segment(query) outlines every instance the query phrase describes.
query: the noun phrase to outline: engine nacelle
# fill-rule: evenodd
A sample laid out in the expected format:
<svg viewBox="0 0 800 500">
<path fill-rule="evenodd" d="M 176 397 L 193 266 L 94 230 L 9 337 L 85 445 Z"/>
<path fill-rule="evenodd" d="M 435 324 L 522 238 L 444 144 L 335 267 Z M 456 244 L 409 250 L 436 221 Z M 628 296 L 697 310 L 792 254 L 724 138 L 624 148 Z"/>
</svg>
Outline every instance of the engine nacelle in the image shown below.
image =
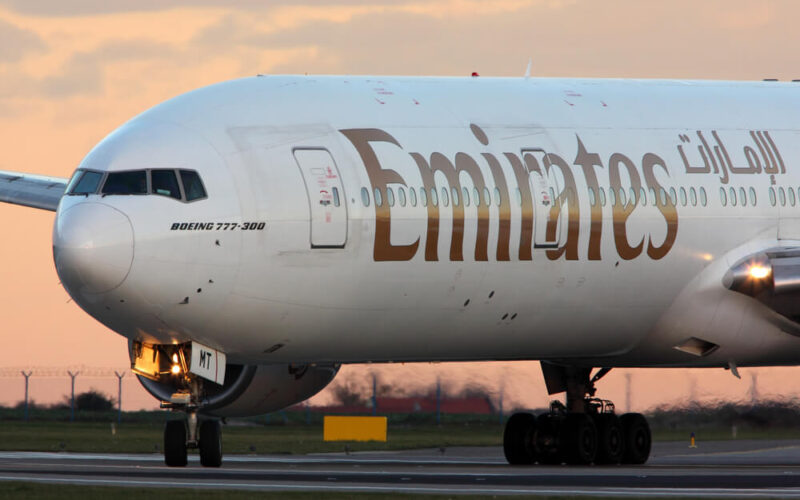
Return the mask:
<svg viewBox="0 0 800 500">
<path fill-rule="evenodd" d="M 224 385 L 209 383 L 204 384 L 201 413 L 221 417 L 239 417 L 263 414 L 279 410 L 308 399 L 324 388 L 332 381 L 339 369 L 338 365 L 319 366 L 267 365 L 241 365 L 227 364 Z M 167 378 L 156 380 L 137 375 L 138 379 L 150 394 L 162 401 L 168 401 L 178 388 Z"/>
</svg>

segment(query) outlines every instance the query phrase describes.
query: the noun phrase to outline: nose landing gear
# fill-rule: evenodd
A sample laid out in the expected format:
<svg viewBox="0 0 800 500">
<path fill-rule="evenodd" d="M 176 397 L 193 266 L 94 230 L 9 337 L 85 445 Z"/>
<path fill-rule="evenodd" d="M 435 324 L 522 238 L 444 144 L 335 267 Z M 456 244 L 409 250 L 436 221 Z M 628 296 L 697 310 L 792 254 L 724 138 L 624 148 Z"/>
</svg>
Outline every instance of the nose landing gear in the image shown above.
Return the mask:
<svg viewBox="0 0 800 500">
<path fill-rule="evenodd" d="M 529 413 L 516 413 L 508 419 L 504 433 L 504 454 L 510 465 L 553 464 L 586 465 L 592 463 L 599 464 L 643 464 L 648 460 L 651 446 L 651 432 L 644 416 L 637 413 L 629 413 L 618 417 L 612 402 L 595 398 L 595 383 L 609 372 L 611 368 L 603 368 L 590 378 L 591 369 L 552 365 L 543 361 L 542 365 L 549 394 L 567 391 L 567 405 L 557 401 L 552 402 L 549 412 L 536 416 Z"/>
<path fill-rule="evenodd" d="M 162 402 L 160 407 L 186 413 L 186 420 L 169 420 L 165 427 L 164 440 L 165 465 L 173 467 L 186 466 L 188 461 L 187 456 L 187 449 L 198 449 L 202 466 L 209 467 L 221 467 L 222 460 L 221 426 L 218 420 L 208 419 L 198 420 L 198 398 L 194 395 L 199 389 L 190 393 L 176 393 L 170 402 Z M 199 387 L 199 383 L 192 383 L 192 388 Z M 180 402 L 187 399 L 186 403 Z"/>
</svg>

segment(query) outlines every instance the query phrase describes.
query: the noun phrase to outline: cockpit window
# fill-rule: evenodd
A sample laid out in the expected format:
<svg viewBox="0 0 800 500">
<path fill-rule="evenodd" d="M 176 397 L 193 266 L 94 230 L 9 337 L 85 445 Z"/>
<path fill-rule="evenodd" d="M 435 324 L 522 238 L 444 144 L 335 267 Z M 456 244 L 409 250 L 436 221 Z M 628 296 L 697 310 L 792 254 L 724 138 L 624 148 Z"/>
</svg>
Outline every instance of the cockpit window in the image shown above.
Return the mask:
<svg viewBox="0 0 800 500">
<path fill-rule="evenodd" d="M 151 188 L 153 194 L 161 195 L 171 197 L 180 200 L 181 198 L 181 194 L 176 175 L 174 170 L 159 169 L 151 170 Z"/>
<path fill-rule="evenodd" d="M 182 180 L 186 201 L 192 201 L 197 199 L 204 198 L 207 196 L 199 176 L 196 172 L 188 170 L 180 170 L 181 180 Z"/>
<path fill-rule="evenodd" d="M 145 194 L 148 192 L 146 170 L 136 171 L 114 172 L 108 174 L 102 190 L 102 194 L 107 195 L 122 195 Z"/>
<path fill-rule="evenodd" d="M 103 175 L 101 172 L 91 171 L 78 171 L 74 177 L 68 190 L 68 194 L 77 195 L 83 195 L 96 193 Z"/>
<path fill-rule="evenodd" d="M 87 195 L 97 193 L 101 185 L 100 193 L 104 196 L 109 195 L 139 195 L 154 194 L 164 196 L 181 201 L 189 202 L 207 197 L 205 189 L 198 173 L 192 170 L 164 169 L 148 169 L 131 171 L 111 172 L 106 173 L 98 171 L 77 169 L 68 184 L 66 193 L 70 195 Z"/>
</svg>

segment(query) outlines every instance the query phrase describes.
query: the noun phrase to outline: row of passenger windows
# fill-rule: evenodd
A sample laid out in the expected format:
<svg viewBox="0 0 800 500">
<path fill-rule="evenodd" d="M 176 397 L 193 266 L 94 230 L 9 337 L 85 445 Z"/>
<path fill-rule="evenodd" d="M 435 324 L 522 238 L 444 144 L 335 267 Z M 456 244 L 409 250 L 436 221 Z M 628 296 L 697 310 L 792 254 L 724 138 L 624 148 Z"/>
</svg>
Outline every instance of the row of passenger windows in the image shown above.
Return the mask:
<svg viewBox="0 0 800 500">
<path fill-rule="evenodd" d="M 469 207 L 473 202 L 475 206 L 489 206 L 493 201 L 498 207 L 502 202 L 499 189 L 494 187 L 494 195 L 490 194 L 488 187 L 483 189 L 483 197 L 477 188 L 473 188 L 472 194 L 467 188 L 462 188 L 461 194 L 454 186 L 449 192 L 447 188 L 441 188 L 441 198 L 436 188 L 431 188 L 429 193 L 423 188 L 419 188 L 419 199 L 415 187 L 408 188 L 408 197 L 405 188 L 399 187 L 397 191 L 397 203 L 404 208 L 408 204 L 416 207 L 418 203 L 422 206 L 427 206 L 429 202 L 433 206 L 438 206 L 440 201 L 443 206 L 449 206 L 451 197 L 454 206 L 458 206 L 462 203 Z M 392 208 L 395 204 L 395 191 L 391 188 L 385 188 L 385 203 Z M 383 192 L 376 187 L 374 193 L 375 204 L 379 207 L 384 206 Z M 371 200 L 369 190 L 364 187 L 361 191 L 362 203 L 366 206 L 370 206 Z"/>
<path fill-rule="evenodd" d="M 397 193 L 391 188 L 386 187 L 385 192 L 375 187 L 373 194 L 376 205 L 380 207 L 385 204 L 392 208 L 397 203 L 402 207 L 408 205 L 417 206 L 419 200 L 419 205 L 428 206 L 429 199 L 432 206 L 449 206 L 451 199 L 454 206 L 487 206 L 493 204 L 499 207 L 502 203 L 501 191 L 496 187 L 491 191 L 485 187 L 482 192 L 476 188 L 470 189 L 443 188 L 439 191 L 435 188 L 419 188 L 419 192 L 413 187 L 407 189 L 402 187 L 397 188 Z M 702 187 L 697 190 L 693 187 L 688 190 L 681 188 L 677 191 L 673 188 L 668 191 L 660 189 L 658 195 L 654 189 L 641 189 L 638 197 L 632 188 L 626 191 L 623 187 L 617 190 L 609 188 L 607 196 L 605 188 L 599 188 L 596 194 L 594 188 L 589 188 L 589 204 L 605 206 L 609 203 L 626 205 L 629 199 L 632 203 L 649 204 L 666 206 L 668 198 L 673 205 L 677 205 L 679 200 L 681 205 L 706 206 L 708 202 L 706 191 Z M 361 195 L 363 206 L 370 206 L 371 198 L 369 190 L 362 186 Z M 518 187 L 515 191 L 515 198 L 518 206 L 522 206 L 522 196 Z M 550 201 L 555 199 L 555 192 L 550 187 L 549 192 Z M 755 192 L 751 187 L 751 196 L 755 201 Z"/>
<path fill-rule="evenodd" d="M 142 195 L 151 194 L 160 195 L 188 202 L 207 197 L 203 184 L 197 172 L 192 170 L 154 169 L 114 172 L 106 172 L 78 169 L 69 184 L 66 191 L 67 195 L 86 195 L 99 193 L 103 195 Z"/>
<path fill-rule="evenodd" d="M 787 206 L 787 204 L 793 207 L 797 204 L 800 204 L 800 187 L 797 188 L 797 195 L 793 188 L 789 188 L 777 187 L 779 188 L 770 187 L 769 192 L 769 196 L 771 205 L 774 206 L 779 202 L 781 206 Z"/>
<path fill-rule="evenodd" d="M 476 188 L 470 189 L 442 188 L 438 192 L 435 187 L 430 190 L 398 187 L 396 191 L 387 187 L 385 191 L 375 188 L 372 197 L 368 188 L 362 187 L 361 196 L 363 205 L 369 207 L 373 196 L 378 208 L 385 204 L 392 208 L 396 203 L 403 207 L 409 204 L 415 207 L 418 203 L 422 206 L 428 206 L 429 201 L 432 206 L 449 206 L 450 202 L 455 206 L 489 206 L 493 203 L 498 207 L 502 204 L 501 192 L 497 187 L 491 191 L 485 187 L 482 192 Z M 708 195 L 704 188 L 662 188 L 658 190 L 641 188 L 638 193 L 632 188 L 607 189 L 599 188 L 595 191 L 591 186 L 588 190 L 590 204 L 603 206 L 616 204 L 627 205 L 629 201 L 635 204 L 657 206 L 708 206 Z M 744 188 L 720 187 L 719 193 L 721 206 L 757 206 L 757 195 L 754 187 Z M 796 191 L 791 188 L 769 187 L 769 197 L 771 205 L 791 206 L 800 205 L 800 186 Z M 521 191 L 517 187 L 515 194 L 517 205 L 522 206 Z M 549 192 L 551 201 L 555 199 L 555 192 L 550 187 Z"/>
</svg>

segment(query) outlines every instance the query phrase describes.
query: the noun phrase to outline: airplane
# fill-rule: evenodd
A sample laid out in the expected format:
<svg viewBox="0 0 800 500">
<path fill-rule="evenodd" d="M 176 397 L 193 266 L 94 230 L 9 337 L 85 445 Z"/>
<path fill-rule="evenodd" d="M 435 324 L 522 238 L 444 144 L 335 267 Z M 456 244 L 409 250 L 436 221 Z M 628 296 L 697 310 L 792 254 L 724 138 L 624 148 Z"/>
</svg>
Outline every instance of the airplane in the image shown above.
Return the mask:
<svg viewBox="0 0 800 500">
<path fill-rule="evenodd" d="M 163 447 L 167 466 L 185 466 L 188 449 L 197 448 L 203 466 L 220 467 L 222 458 L 220 417 L 263 414 L 303 401 L 330 383 L 343 363 L 539 360 L 549 394 L 567 395 L 540 415 L 520 411 L 507 419 L 502 444 L 509 464 L 643 464 L 649 458 L 652 436 L 645 416 L 637 413 L 617 414 L 612 402 L 596 397 L 597 382 L 614 367 L 723 367 L 738 376 L 738 366 L 797 365 L 800 352 L 800 172 L 799 84 L 780 82 L 449 77 L 284 76 L 260 75 L 198 89 L 164 102 L 126 122 L 90 151 L 69 180 L 14 172 L 0 173 L 0 200 L 54 212 L 53 255 L 60 282 L 81 309 L 128 340 L 132 368 L 147 391 L 166 408 L 187 415 L 166 424 Z"/>
</svg>

